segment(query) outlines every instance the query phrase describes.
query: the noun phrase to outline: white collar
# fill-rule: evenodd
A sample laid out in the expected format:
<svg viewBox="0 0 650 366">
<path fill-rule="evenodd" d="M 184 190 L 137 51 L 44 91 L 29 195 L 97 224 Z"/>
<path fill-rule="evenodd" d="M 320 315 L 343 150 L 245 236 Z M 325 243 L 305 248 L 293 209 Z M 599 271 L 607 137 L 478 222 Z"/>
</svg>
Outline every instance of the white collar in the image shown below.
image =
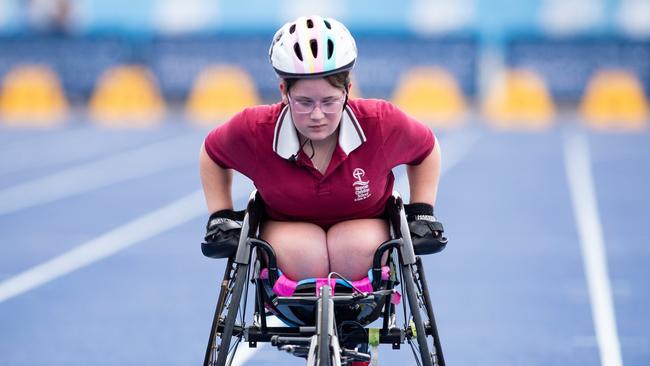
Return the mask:
<svg viewBox="0 0 650 366">
<path fill-rule="evenodd" d="M 286 159 L 294 158 L 300 147 L 300 145 L 297 131 L 293 123 L 288 104 L 281 111 L 275 126 L 273 146 L 273 150 L 280 156 Z M 351 109 L 346 104 L 339 127 L 338 144 L 347 155 L 367 140 L 362 128 Z"/>
</svg>

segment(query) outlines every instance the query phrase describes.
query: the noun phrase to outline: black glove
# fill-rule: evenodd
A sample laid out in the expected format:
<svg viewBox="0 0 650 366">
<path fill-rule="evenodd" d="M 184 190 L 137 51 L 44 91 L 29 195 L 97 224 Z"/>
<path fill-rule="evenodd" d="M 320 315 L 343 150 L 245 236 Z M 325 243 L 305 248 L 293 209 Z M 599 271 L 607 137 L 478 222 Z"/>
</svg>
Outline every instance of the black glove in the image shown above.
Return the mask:
<svg viewBox="0 0 650 366">
<path fill-rule="evenodd" d="M 444 230 L 442 223 L 437 220 L 433 213 L 433 206 L 425 203 L 414 203 L 404 205 L 406 215 L 411 237 L 416 255 L 422 255 L 438 253 L 446 247 L 448 239 L 443 236 Z"/>
<path fill-rule="evenodd" d="M 203 254 L 208 257 L 215 258 L 227 258 L 235 255 L 238 245 L 241 232 L 241 223 L 237 221 L 241 219 L 241 212 L 236 212 L 229 209 L 225 209 L 216 212 L 210 215 L 206 228 L 205 242 L 202 243 L 201 248 Z"/>
</svg>

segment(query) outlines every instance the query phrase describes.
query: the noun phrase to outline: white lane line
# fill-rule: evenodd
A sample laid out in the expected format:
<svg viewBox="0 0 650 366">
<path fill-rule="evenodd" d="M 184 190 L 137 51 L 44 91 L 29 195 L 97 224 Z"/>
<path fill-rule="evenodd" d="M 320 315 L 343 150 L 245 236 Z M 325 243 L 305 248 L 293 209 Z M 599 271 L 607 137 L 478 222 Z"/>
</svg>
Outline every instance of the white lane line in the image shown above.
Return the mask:
<svg viewBox="0 0 650 366">
<path fill-rule="evenodd" d="M 128 247 L 150 238 L 172 228 L 185 223 L 195 218 L 206 214 L 206 210 L 202 190 L 198 190 L 193 193 L 102 235 L 63 254 L 0 283 L 0 303 L 83 267 L 102 259 Z"/>
<path fill-rule="evenodd" d="M 568 133 L 565 137 L 565 164 L 569 187 L 573 203 L 574 214 L 581 242 L 581 248 L 592 308 L 592 315 L 600 354 L 601 366 L 619 366 L 623 365 L 617 328 L 611 287 L 609 279 L 606 254 L 593 180 L 588 143 L 584 135 L 576 133 Z"/>
<path fill-rule="evenodd" d="M 207 211 L 202 190 L 198 190 L 159 209 L 132 221 L 100 236 L 46 262 L 29 269 L 0 283 L 0 303 L 6 300 L 19 295 L 118 252 L 187 222 L 198 217 L 207 216 Z M 251 183 L 246 177 L 236 174 L 233 183 L 233 199 L 238 201 L 247 197 L 253 188 Z M 202 233 L 197 233 L 197 237 L 201 237 Z"/>
<path fill-rule="evenodd" d="M 252 348 L 248 347 L 248 342 L 242 341 L 239 346 L 232 363 L 232 366 L 241 366 L 245 365 L 247 361 L 251 359 L 256 353 L 266 351 L 266 348 L 268 348 L 270 343 L 258 343 L 257 348 Z M 272 327 L 283 327 L 287 325 L 280 320 L 276 316 L 267 317 L 267 326 Z"/>
<path fill-rule="evenodd" d="M 0 190 L 0 215 L 7 214 L 54 201 L 71 196 L 105 187 L 123 181 L 145 176 L 179 166 L 190 164 L 196 161 L 201 141 L 194 134 L 152 144 L 136 150 L 130 151 L 55 173 L 51 175 Z"/>
</svg>

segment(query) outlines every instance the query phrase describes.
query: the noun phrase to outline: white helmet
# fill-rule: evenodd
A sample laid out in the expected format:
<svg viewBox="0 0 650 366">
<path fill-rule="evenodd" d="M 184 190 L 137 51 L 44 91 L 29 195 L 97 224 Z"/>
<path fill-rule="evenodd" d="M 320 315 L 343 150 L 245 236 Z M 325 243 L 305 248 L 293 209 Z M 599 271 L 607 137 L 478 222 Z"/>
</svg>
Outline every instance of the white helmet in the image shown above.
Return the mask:
<svg viewBox="0 0 650 366">
<path fill-rule="evenodd" d="M 357 57 L 357 49 L 354 39 L 348 30 L 343 24 L 332 18 L 325 18 L 318 16 L 301 17 L 282 26 L 275 34 L 269 50 L 269 56 L 273 67 L 279 76 L 285 78 L 321 77 L 352 69 Z"/>
</svg>

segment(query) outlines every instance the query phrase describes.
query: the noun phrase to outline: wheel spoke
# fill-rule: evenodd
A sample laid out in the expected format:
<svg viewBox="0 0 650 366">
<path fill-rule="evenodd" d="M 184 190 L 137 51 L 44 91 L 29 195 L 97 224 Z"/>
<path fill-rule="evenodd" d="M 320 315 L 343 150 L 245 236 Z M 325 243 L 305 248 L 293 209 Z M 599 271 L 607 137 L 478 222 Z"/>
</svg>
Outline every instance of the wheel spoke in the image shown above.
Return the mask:
<svg viewBox="0 0 650 366">
<path fill-rule="evenodd" d="M 246 294 L 248 288 L 247 283 L 249 274 L 248 265 L 234 264 L 228 268 L 229 274 L 224 280 L 222 290 L 224 292 L 220 306 L 216 327 L 209 360 L 206 365 L 215 366 L 231 365 L 234 359 L 234 356 L 243 337 L 243 330 L 245 326 Z"/>
<path fill-rule="evenodd" d="M 415 266 L 411 265 L 402 265 L 402 271 L 403 287 L 406 291 L 407 295 L 406 297 L 409 304 L 410 315 L 404 317 L 409 321 L 405 328 L 410 334 L 408 339 L 419 365 L 421 360 L 423 366 L 433 366 L 434 364 L 430 354 L 427 336 L 425 328 L 424 319 L 427 315 L 423 313 L 424 306 L 422 302 L 423 300 L 421 287 Z M 417 348 L 416 346 L 414 341 L 417 341 Z"/>
<path fill-rule="evenodd" d="M 421 354 L 419 348 L 413 341 L 409 339 L 408 342 L 413 353 L 417 366 L 421 366 L 421 364 L 420 360 Z"/>
</svg>

